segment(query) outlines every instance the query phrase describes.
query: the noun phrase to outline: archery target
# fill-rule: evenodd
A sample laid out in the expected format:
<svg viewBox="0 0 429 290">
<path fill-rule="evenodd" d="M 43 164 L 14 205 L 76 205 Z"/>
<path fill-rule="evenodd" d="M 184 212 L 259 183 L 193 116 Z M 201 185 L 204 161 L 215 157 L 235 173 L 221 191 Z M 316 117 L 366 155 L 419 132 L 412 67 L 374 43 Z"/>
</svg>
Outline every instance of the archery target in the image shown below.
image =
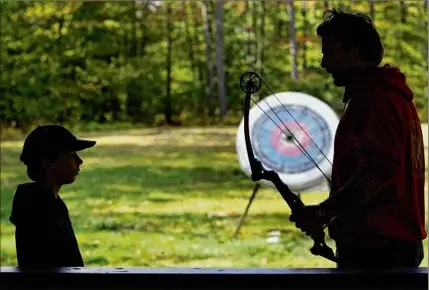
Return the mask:
<svg viewBox="0 0 429 290">
<path fill-rule="evenodd" d="M 325 178 L 320 171 L 329 177 L 331 173 L 332 166 L 334 137 L 339 121 L 337 114 L 326 104 L 320 100 L 307 94 L 299 92 L 282 92 L 271 95 L 260 101 L 249 110 L 249 130 L 252 147 L 256 158 L 260 161 L 266 169 L 276 171 L 284 183 L 288 185 L 291 190 L 300 191 L 312 188 L 324 182 Z M 244 117 L 239 126 L 236 141 L 236 148 L 239 162 L 243 171 L 250 177 L 251 171 L 248 159 L 244 135 Z M 259 182 L 270 186 L 274 186 L 270 181 L 263 180 Z M 320 170 L 314 164 L 316 163 Z"/>
</svg>

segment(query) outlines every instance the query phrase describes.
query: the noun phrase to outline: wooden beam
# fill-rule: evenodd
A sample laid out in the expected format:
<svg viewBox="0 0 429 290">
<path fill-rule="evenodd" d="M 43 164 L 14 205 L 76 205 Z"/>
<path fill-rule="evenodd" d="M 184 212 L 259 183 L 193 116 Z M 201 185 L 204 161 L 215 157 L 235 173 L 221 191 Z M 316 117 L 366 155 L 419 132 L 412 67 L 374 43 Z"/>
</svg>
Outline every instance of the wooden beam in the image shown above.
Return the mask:
<svg viewBox="0 0 429 290">
<path fill-rule="evenodd" d="M 55 270 L 37 271 L 21 271 L 14 267 L 1 267 L 0 280 L 0 289 L 87 289 L 238 289 L 365 289 L 369 288 L 376 289 L 428 289 L 428 268 L 402 269 L 373 273 L 357 271 L 343 271 L 333 268 L 289 268 L 283 269 L 269 268 L 150 268 L 63 268 Z"/>
</svg>

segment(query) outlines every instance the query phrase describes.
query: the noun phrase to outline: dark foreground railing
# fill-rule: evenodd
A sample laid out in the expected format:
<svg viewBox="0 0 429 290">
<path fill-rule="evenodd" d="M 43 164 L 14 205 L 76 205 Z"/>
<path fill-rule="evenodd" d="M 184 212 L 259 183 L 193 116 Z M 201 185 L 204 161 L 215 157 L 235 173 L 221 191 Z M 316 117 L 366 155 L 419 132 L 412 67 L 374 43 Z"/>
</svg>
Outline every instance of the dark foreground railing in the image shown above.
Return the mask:
<svg viewBox="0 0 429 290">
<path fill-rule="evenodd" d="M 110 289 L 258 289 L 406 289 L 428 289 L 428 268 L 408 269 L 402 269 L 387 271 L 380 273 L 367 273 L 356 271 L 342 271 L 330 268 L 302 269 L 291 268 L 287 269 L 261 268 L 65 268 L 48 271 L 22 271 L 13 267 L 1 267 L 0 282 L 0 289 Z"/>
</svg>

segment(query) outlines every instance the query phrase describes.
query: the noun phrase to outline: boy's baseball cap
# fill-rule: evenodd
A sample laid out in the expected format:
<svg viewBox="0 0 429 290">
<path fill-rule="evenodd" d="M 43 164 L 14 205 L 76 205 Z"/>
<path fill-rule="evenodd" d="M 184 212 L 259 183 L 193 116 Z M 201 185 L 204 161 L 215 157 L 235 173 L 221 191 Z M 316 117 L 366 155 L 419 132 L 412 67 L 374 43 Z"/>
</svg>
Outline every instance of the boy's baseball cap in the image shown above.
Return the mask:
<svg viewBox="0 0 429 290">
<path fill-rule="evenodd" d="M 25 139 L 20 159 L 24 164 L 28 165 L 32 163 L 39 162 L 50 154 L 55 153 L 79 151 L 92 147 L 96 144 L 96 141 L 79 139 L 67 129 L 59 125 L 45 125 L 43 126 L 39 126 L 32 131 Z"/>
</svg>

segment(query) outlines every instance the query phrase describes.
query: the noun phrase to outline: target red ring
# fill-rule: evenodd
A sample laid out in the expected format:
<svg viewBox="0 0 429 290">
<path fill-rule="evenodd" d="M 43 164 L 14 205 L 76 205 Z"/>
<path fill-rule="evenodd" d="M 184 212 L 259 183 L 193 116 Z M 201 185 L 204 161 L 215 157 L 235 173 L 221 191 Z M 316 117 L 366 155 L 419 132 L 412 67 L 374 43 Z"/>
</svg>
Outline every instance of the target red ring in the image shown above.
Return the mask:
<svg viewBox="0 0 429 290">
<path fill-rule="evenodd" d="M 288 122 L 284 122 L 279 129 L 277 126 L 273 131 L 271 135 L 271 144 L 275 150 L 283 155 L 288 156 L 297 156 L 301 154 L 307 150 L 311 144 L 311 140 L 308 136 L 308 131 L 305 125 L 300 125 L 300 126 L 296 123 Z"/>
</svg>

